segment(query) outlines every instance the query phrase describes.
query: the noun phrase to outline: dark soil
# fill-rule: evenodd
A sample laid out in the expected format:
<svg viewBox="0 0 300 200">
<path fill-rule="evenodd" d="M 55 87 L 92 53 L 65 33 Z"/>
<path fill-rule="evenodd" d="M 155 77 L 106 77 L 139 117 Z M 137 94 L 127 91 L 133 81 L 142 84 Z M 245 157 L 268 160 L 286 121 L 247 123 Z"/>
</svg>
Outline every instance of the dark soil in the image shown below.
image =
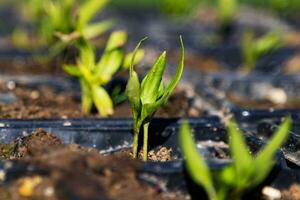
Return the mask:
<svg viewBox="0 0 300 200">
<path fill-rule="evenodd" d="M 177 158 L 177 157 L 172 155 L 172 148 L 161 147 L 160 149 L 156 150 L 152 150 L 148 152 L 148 161 L 155 161 L 164 162 L 174 160 L 178 159 Z M 132 157 L 132 150 L 130 149 L 125 149 L 122 151 L 118 151 L 113 153 L 113 155 L 116 155 L 124 157 Z M 140 160 L 142 160 L 143 152 L 144 151 L 140 151 L 138 156 Z"/>
<path fill-rule="evenodd" d="M 9 59 L 0 59 L 1 60 L 0 65 L 0 73 L 3 74 L 21 75 L 28 74 L 32 75 L 33 74 L 40 74 L 38 75 L 45 74 L 54 74 L 52 75 L 60 74 L 64 73 L 62 69 L 62 62 L 55 61 L 36 61 L 32 58 L 25 59 L 20 57 L 20 58 L 16 56 L 15 58 Z"/>
<path fill-rule="evenodd" d="M 214 73 L 227 70 L 226 69 L 220 61 L 212 57 L 210 57 L 206 55 L 202 55 L 197 53 L 193 53 L 189 51 L 188 51 L 186 52 L 185 53 L 185 65 L 192 69 L 197 70 L 200 72 L 210 73 Z M 179 55 L 178 51 L 171 51 L 171 55 L 170 55 L 173 62 L 176 63 L 179 57 Z"/>
<path fill-rule="evenodd" d="M 10 159 L 16 161 L 20 164 L 30 165 L 35 170 L 29 174 L 25 174 L 5 185 L 0 185 L 0 199 L 5 200 L 20 200 L 33 199 L 56 200 L 68 200 L 72 199 L 93 200 L 138 200 L 142 199 L 157 200 L 170 200 L 185 199 L 174 195 L 161 193 L 156 189 L 149 186 L 139 181 L 137 177 L 137 170 L 141 167 L 141 162 L 122 155 L 113 155 L 105 156 L 101 155 L 94 149 L 87 149 L 74 144 L 67 145 L 62 143 L 56 136 L 39 129 L 30 135 L 19 139 L 9 145 L 13 148 L 10 156 L 6 154 L 2 157 L 10 157 Z"/>
<path fill-rule="evenodd" d="M 13 103 L 0 103 L 0 118 L 15 118 L 19 119 L 34 118 L 68 118 L 91 117 L 97 117 L 96 113 L 88 115 L 81 112 L 80 99 L 74 97 L 74 96 L 71 92 L 59 93 L 48 87 L 41 87 L 37 89 L 28 88 L 23 86 L 17 86 L 12 89 L 8 89 L 6 85 L 2 84 L 0 87 L 0 92 L 7 94 L 13 94 L 17 97 L 17 101 Z M 167 104 L 157 112 L 156 117 L 176 117 L 191 116 L 195 115 L 198 116 L 202 113 L 193 107 L 191 100 L 186 94 L 186 92 L 182 90 L 176 90 L 173 96 L 170 97 L 168 104 Z M 131 114 L 129 104 L 126 102 L 115 107 L 115 114 L 111 117 L 131 117 Z"/>
<path fill-rule="evenodd" d="M 80 102 L 76 100 L 69 94 L 58 94 L 49 88 L 43 87 L 39 89 L 31 89 L 20 86 L 10 91 L 2 85 L 1 91 L 5 93 L 9 92 L 13 94 L 17 97 L 17 101 L 14 103 L 0 103 L 0 118 L 15 118 L 19 119 L 30 118 L 59 118 L 70 117 L 74 118 L 84 116 L 81 112 Z"/>
</svg>

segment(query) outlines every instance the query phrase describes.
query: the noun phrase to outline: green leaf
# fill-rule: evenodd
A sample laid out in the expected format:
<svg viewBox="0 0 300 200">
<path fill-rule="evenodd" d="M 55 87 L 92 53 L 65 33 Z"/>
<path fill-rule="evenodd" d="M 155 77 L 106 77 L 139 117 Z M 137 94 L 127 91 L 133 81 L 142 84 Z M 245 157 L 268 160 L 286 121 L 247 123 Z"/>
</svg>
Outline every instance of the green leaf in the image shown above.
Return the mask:
<svg viewBox="0 0 300 200">
<path fill-rule="evenodd" d="M 121 47 L 126 43 L 127 39 L 127 33 L 124 31 L 116 31 L 112 33 L 109 38 L 107 43 L 105 51 L 108 52 L 116 49 Z"/>
<path fill-rule="evenodd" d="M 157 99 L 157 92 L 161 83 L 163 74 L 166 64 L 166 52 L 164 51 L 157 60 L 150 71 L 144 79 L 143 78 L 141 89 L 141 98 L 142 104 L 148 104 L 155 103 Z"/>
<path fill-rule="evenodd" d="M 138 77 L 137 73 L 134 70 L 135 59 L 137 54 L 139 50 L 139 48 L 142 43 L 147 38 L 142 38 L 139 42 L 135 48 L 131 57 L 131 60 L 129 70 L 129 79 L 127 83 L 126 90 L 126 94 L 129 100 L 133 116 L 134 131 L 137 135 L 136 131 L 140 129 L 142 122 L 143 121 L 139 120 L 139 116 L 141 111 L 141 102 L 140 98 L 141 88 Z M 135 143 L 134 146 L 136 145 Z"/>
<path fill-rule="evenodd" d="M 82 89 L 81 93 L 82 109 L 83 113 L 90 113 L 92 107 L 93 101 L 91 91 L 87 82 L 81 79 L 80 81 L 81 87 L 81 91 Z"/>
<path fill-rule="evenodd" d="M 134 70 L 134 66 L 136 62 L 135 60 L 137 56 L 139 49 L 139 48 L 143 41 L 144 41 L 148 38 L 146 37 L 142 39 L 141 39 L 135 48 L 133 52 L 133 56 L 131 58 L 131 62 L 129 67 L 130 77 L 131 75 Z"/>
<path fill-rule="evenodd" d="M 90 85 L 94 80 L 94 77 L 90 70 L 88 69 L 86 65 L 82 65 L 81 63 L 78 63 L 78 68 L 80 71 L 81 76 L 82 74 L 83 80 L 84 78 L 86 82 L 87 81 Z"/>
<path fill-rule="evenodd" d="M 109 95 L 105 90 L 105 89 L 99 86 L 92 86 L 93 100 L 98 111 L 101 117 L 106 117 L 113 114 L 113 103 Z"/>
<path fill-rule="evenodd" d="M 78 16 L 77 29 L 81 32 L 84 28 L 93 17 L 108 3 L 108 0 L 86 0 L 84 4 L 79 7 Z"/>
<path fill-rule="evenodd" d="M 279 34 L 275 33 L 270 33 L 258 39 L 255 43 L 255 50 L 257 54 L 259 57 L 276 48 L 280 45 L 280 38 Z"/>
<path fill-rule="evenodd" d="M 184 66 L 184 46 L 182 37 L 180 36 L 181 55 L 180 56 L 179 67 L 178 65 L 176 73 L 175 75 L 168 86 L 167 87 L 165 93 L 166 93 L 165 96 L 169 96 L 170 96 L 178 83 L 181 78 L 183 72 Z M 165 98 L 167 97 L 163 97 Z"/>
<path fill-rule="evenodd" d="M 89 39 L 93 38 L 100 35 L 112 27 L 114 23 L 115 22 L 111 20 L 108 20 L 104 21 L 92 24 L 89 25 L 84 28 L 82 34 L 84 38 Z"/>
<path fill-rule="evenodd" d="M 73 76 L 80 77 L 81 75 L 81 73 L 78 67 L 74 65 L 64 65 L 63 67 L 64 71 Z"/>
<path fill-rule="evenodd" d="M 181 125 L 180 130 L 179 139 L 182 152 L 185 158 L 185 162 L 188 172 L 194 181 L 205 189 L 211 200 L 215 200 L 217 199 L 216 194 L 213 183 L 212 176 L 209 169 L 207 165 L 199 153 L 198 154 L 197 148 L 191 134 L 189 126 L 187 122 L 186 121 Z"/>
<path fill-rule="evenodd" d="M 182 75 L 184 66 L 184 47 L 183 42 L 181 37 L 180 36 L 181 52 L 181 56 L 179 65 L 177 69 L 177 71 L 173 78 L 164 91 L 164 92 L 163 96 L 158 99 L 154 104 L 153 106 L 152 104 L 152 109 L 157 109 L 167 101 L 169 97 L 172 93 L 179 81 Z"/>
<path fill-rule="evenodd" d="M 291 129 L 292 124 L 292 120 L 290 116 L 285 118 L 284 122 L 279 126 L 278 130 L 274 133 L 273 137 L 269 140 L 268 144 L 259 152 L 255 159 L 255 169 L 259 169 L 259 173 L 255 173 L 257 174 L 253 177 L 253 184 L 254 186 L 262 182 L 270 172 L 274 164 L 274 157 L 276 153 L 277 149 L 279 149 L 286 140 L 287 139 L 289 134 L 289 130 Z"/>
<path fill-rule="evenodd" d="M 255 52 L 254 45 L 254 33 L 251 31 L 247 31 L 243 34 L 242 41 L 242 50 L 244 62 L 245 71 L 251 71 L 255 66 L 255 64 L 257 60 L 257 56 Z"/>
<path fill-rule="evenodd" d="M 95 73 L 96 74 L 95 78 L 100 78 L 101 84 L 105 84 L 109 82 L 112 78 L 113 75 L 120 69 L 123 59 L 123 52 L 120 50 L 115 50 L 104 54 L 101 59 L 98 65 L 97 66 Z"/>
<path fill-rule="evenodd" d="M 231 155 L 233 159 L 233 165 L 235 169 L 236 173 L 236 185 L 240 187 L 244 187 L 244 185 L 246 185 L 249 180 L 249 175 L 250 177 L 253 168 L 252 168 L 248 166 L 252 166 L 253 160 L 251 156 L 250 151 L 247 146 L 243 137 L 243 135 L 240 131 L 237 125 L 234 121 L 230 121 L 228 127 L 228 133 L 230 137 L 230 147 Z"/>
<path fill-rule="evenodd" d="M 136 113 L 136 116 L 138 112 L 140 112 L 141 103 L 140 96 L 140 85 L 137 73 L 134 71 L 133 71 L 127 83 L 126 90 L 126 94 L 128 98 L 132 111 Z"/>
<path fill-rule="evenodd" d="M 80 46 L 80 61 L 83 66 L 90 71 L 92 71 L 95 67 L 95 55 L 93 47 L 89 44 L 88 43 L 84 43 L 84 44 Z"/>
<path fill-rule="evenodd" d="M 124 69 L 129 69 L 131 64 L 134 53 L 135 52 L 130 52 L 132 53 L 127 54 L 124 59 L 123 66 Z M 137 64 L 143 59 L 144 55 L 144 50 L 138 50 L 136 53 L 136 57 L 135 57 L 133 65 L 136 65 Z"/>
</svg>

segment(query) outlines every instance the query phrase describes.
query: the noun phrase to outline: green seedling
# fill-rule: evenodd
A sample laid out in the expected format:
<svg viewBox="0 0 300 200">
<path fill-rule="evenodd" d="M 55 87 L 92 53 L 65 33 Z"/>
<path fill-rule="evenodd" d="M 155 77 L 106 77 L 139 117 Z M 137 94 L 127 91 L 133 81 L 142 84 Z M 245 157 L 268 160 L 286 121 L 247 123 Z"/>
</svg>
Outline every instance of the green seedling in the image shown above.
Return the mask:
<svg viewBox="0 0 300 200">
<path fill-rule="evenodd" d="M 194 139 L 192 137 L 190 129 L 186 122 L 180 127 L 180 142 L 183 154 L 185 158 L 187 170 L 195 183 L 204 188 L 210 200 L 226 200 L 230 199 L 237 200 L 241 199 L 242 195 L 245 191 L 255 187 L 262 183 L 269 174 L 273 167 L 275 162 L 275 155 L 277 150 L 284 142 L 288 136 L 292 121 L 290 117 L 287 117 L 267 144 L 254 156 L 252 156 L 246 144 L 241 132 L 239 130 L 237 124 L 233 121 L 230 122 L 228 127 L 230 151 L 232 158 L 232 162 L 220 170 L 210 170 L 204 159 L 198 152 Z"/>
<path fill-rule="evenodd" d="M 183 72 L 184 64 L 184 48 L 182 39 L 180 36 L 181 52 L 181 57 L 179 63 L 176 73 L 169 84 L 166 87 L 163 82 L 163 75 L 166 64 L 166 52 L 164 51 L 157 60 L 149 72 L 144 78 L 140 84 L 140 82 L 137 74 L 134 70 L 134 61 L 140 45 L 145 39 L 141 40 L 135 49 L 132 59 L 130 67 L 130 76 L 126 88 L 126 93 L 131 107 L 133 118 L 133 129 L 134 133 L 133 144 L 133 157 L 136 158 L 138 149 L 138 140 L 141 127 L 143 127 L 144 140 L 143 143 L 143 160 L 147 160 L 148 148 L 148 130 L 151 119 L 155 113 L 161 106 L 165 104 L 175 88 L 179 81 Z"/>
<path fill-rule="evenodd" d="M 113 102 L 110 96 L 103 87 L 106 84 L 113 78 L 114 74 L 120 70 L 128 67 L 124 62 L 132 57 L 132 53 L 125 55 L 122 48 L 126 42 L 127 38 L 127 33 L 122 31 L 117 31 L 112 33 L 108 41 L 102 57 L 96 63 L 95 52 L 91 45 L 85 42 L 81 45 L 80 50 L 80 57 L 77 62 L 77 66 L 71 65 L 65 65 L 64 70 L 71 75 L 78 77 L 80 81 L 82 93 L 82 111 L 85 113 L 90 113 L 93 105 L 96 107 L 101 117 L 106 117 L 113 114 Z M 143 51 L 141 50 L 136 53 L 138 58 L 136 62 L 143 57 Z"/>
<path fill-rule="evenodd" d="M 108 2 L 108 0 L 87 0 L 83 1 L 73 0 L 26 0 L 25 3 L 26 12 L 29 16 L 36 29 L 36 35 L 41 44 L 51 45 L 53 54 L 60 52 L 73 42 L 83 39 L 88 40 L 100 35 L 111 27 L 113 23 L 111 20 L 106 20 L 99 22 L 90 22 L 105 6 Z"/>
<path fill-rule="evenodd" d="M 238 3 L 237 0 L 218 0 L 217 5 L 217 10 L 218 18 L 222 27 L 224 27 L 229 24 L 232 20 L 236 12 Z"/>
<path fill-rule="evenodd" d="M 248 31 L 244 33 L 242 40 L 242 51 L 244 60 L 243 71 L 248 72 L 252 71 L 254 68 L 258 60 L 264 55 L 273 50 L 274 50 L 280 46 L 282 42 L 280 35 L 277 33 L 272 32 L 265 35 L 257 39 L 255 39 L 254 33 L 250 31 Z"/>
</svg>

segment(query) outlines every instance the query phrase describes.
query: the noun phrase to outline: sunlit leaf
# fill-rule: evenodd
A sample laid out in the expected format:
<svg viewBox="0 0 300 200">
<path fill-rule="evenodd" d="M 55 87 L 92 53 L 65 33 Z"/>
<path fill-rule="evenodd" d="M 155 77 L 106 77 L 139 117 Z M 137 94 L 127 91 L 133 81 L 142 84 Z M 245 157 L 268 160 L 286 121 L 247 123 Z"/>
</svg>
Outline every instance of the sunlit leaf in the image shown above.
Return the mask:
<svg viewBox="0 0 300 200">
<path fill-rule="evenodd" d="M 125 69 L 129 69 L 130 67 L 130 65 L 132 61 L 132 59 L 134 52 L 130 52 L 132 53 L 127 54 L 124 59 L 123 66 L 121 66 Z M 134 65 L 138 64 L 143 58 L 144 56 L 144 50 L 138 50 L 136 53 L 136 55 L 134 61 Z"/>
<path fill-rule="evenodd" d="M 90 39 L 100 35 L 112 27 L 114 23 L 112 20 L 107 20 L 105 21 L 99 22 L 92 24 L 89 25 L 84 28 L 82 32 L 83 37 L 87 39 Z"/>
<path fill-rule="evenodd" d="M 178 65 L 176 73 L 170 83 L 167 87 L 166 89 L 166 93 L 165 96 L 169 96 L 173 91 L 181 78 L 183 72 L 184 66 L 184 49 L 183 40 L 181 36 L 180 37 L 180 42 L 181 52 L 180 56 L 179 65 Z"/>
<path fill-rule="evenodd" d="M 120 68 L 122 64 L 124 54 L 120 50 L 116 50 L 111 52 L 106 53 L 102 56 L 101 60 L 97 67 L 95 71 L 96 77 L 100 77 L 101 79 L 101 84 L 105 84 L 112 79 L 112 77 Z"/>
<path fill-rule="evenodd" d="M 80 47 L 80 61 L 85 67 L 86 68 L 90 70 L 90 71 L 94 69 L 95 65 L 95 55 L 94 50 L 91 45 L 90 45 L 86 43 Z"/>
<path fill-rule="evenodd" d="M 108 93 L 102 87 L 98 86 L 92 86 L 92 92 L 93 100 L 98 111 L 102 117 L 106 117 L 113 114 L 113 103 Z"/>
<path fill-rule="evenodd" d="M 86 2 L 79 7 L 78 16 L 78 20 L 77 27 L 79 30 L 83 30 L 83 29 L 88 23 L 97 13 L 102 8 L 108 3 L 108 0 L 87 0 Z"/>
<path fill-rule="evenodd" d="M 153 66 L 150 71 L 144 79 L 143 78 L 141 89 L 141 100 L 143 104 L 148 104 L 155 103 L 155 102 L 157 98 L 157 92 L 161 83 L 162 79 L 162 78 L 166 64 L 166 52 L 163 52 L 157 60 L 155 64 Z"/>
<path fill-rule="evenodd" d="M 107 43 L 105 51 L 107 52 L 117 49 L 115 48 L 119 48 L 121 47 L 126 43 L 128 35 L 127 34 L 125 31 L 114 31 L 110 36 Z"/>
<path fill-rule="evenodd" d="M 284 121 L 279 127 L 277 131 L 275 132 L 273 136 L 262 150 L 260 151 L 255 159 L 255 167 L 260 170 L 259 171 L 253 178 L 253 184 L 256 185 L 263 181 L 270 172 L 274 164 L 275 156 L 276 152 L 280 147 L 285 142 L 288 137 L 292 124 L 292 120 L 291 117 L 286 117 Z"/>
<path fill-rule="evenodd" d="M 217 199 L 216 194 L 213 183 L 212 176 L 209 169 L 207 165 L 199 153 L 196 146 L 191 134 L 190 129 L 187 122 L 185 122 L 181 125 L 180 129 L 180 133 L 179 138 L 180 144 L 185 160 L 185 162 L 188 172 L 194 181 L 198 184 L 204 187 L 211 200 L 215 200 Z"/>
<path fill-rule="evenodd" d="M 234 121 L 230 121 L 229 125 L 228 126 L 228 133 L 230 137 L 229 142 L 230 140 L 230 148 L 231 154 L 233 161 L 233 166 L 236 171 L 236 185 L 240 185 L 242 187 L 246 184 L 247 184 L 248 179 L 251 174 L 252 168 L 248 166 L 252 165 L 253 160 L 251 156 L 250 151 L 247 146 L 243 137 L 243 135 L 240 131 L 237 125 Z"/>
<path fill-rule="evenodd" d="M 271 33 L 268 34 L 263 36 L 256 41 L 255 46 L 255 50 L 258 55 L 259 56 L 263 55 L 270 51 L 275 49 L 276 48 L 281 44 L 280 39 L 280 38 L 279 34 L 271 32 Z"/>
<path fill-rule="evenodd" d="M 82 105 L 82 109 L 83 113 L 90 113 L 90 112 L 93 104 L 91 90 L 89 87 L 88 83 L 85 81 L 81 79 L 80 81 L 81 87 L 81 91 L 82 89 L 81 93 Z"/>
<path fill-rule="evenodd" d="M 80 71 L 77 66 L 73 65 L 64 65 L 63 67 L 64 71 L 73 76 L 75 76 L 80 77 L 81 75 Z"/>
<path fill-rule="evenodd" d="M 126 94 L 128 98 L 130 105 L 133 111 L 136 113 L 140 111 L 141 104 L 140 95 L 140 85 L 137 73 L 134 71 L 133 71 L 129 78 L 126 88 Z"/>
</svg>

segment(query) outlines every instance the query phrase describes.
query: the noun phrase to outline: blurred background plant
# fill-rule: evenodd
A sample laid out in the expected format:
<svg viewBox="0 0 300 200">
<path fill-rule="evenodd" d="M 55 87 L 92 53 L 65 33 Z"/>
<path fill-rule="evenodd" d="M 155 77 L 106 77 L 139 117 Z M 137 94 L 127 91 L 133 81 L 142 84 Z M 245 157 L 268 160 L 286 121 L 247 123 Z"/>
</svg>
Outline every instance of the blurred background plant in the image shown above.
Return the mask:
<svg viewBox="0 0 300 200">
<path fill-rule="evenodd" d="M 251 72 L 255 67 L 257 62 L 262 56 L 279 47 L 283 44 L 283 41 L 280 33 L 276 32 L 271 32 L 264 35 L 258 38 L 256 38 L 254 33 L 251 31 L 245 31 L 243 35 L 241 46 L 244 61 L 242 70 L 247 73 Z"/>
<path fill-rule="evenodd" d="M 30 22 L 32 29 L 27 30 L 17 27 L 14 32 L 12 37 L 15 44 L 22 47 L 32 48 L 32 44 L 38 44 L 38 46 L 45 46 L 50 48 L 50 55 L 56 55 L 63 51 L 71 44 L 76 43 L 80 39 L 88 40 L 98 36 L 112 27 L 113 23 L 111 20 L 105 20 L 98 22 L 92 22 L 93 18 L 108 4 L 108 0 L 24 0 L 21 5 L 23 12 L 25 18 Z M 32 41 L 32 36 L 34 40 Z"/>
<path fill-rule="evenodd" d="M 183 123 L 180 129 L 179 139 L 182 151 L 185 158 L 185 163 L 187 170 L 194 182 L 205 190 L 210 200 L 227 200 L 229 199 L 240 200 L 245 192 L 250 190 L 258 186 L 266 179 L 276 162 L 276 152 L 287 139 L 292 125 L 291 117 L 286 117 L 273 136 L 263 148 L 254 156 L 250 152 L 245 140 L 244 135 L 240 130 L 234 120 L 230 121 L 227 129 L 230 152 L 232 161 L 222 168 L 218 169 L 211 169 L 204 158 L 199 153 L 195 142 L 192 136 L 191 131 L 187 122 Z"/>
<path fill-rule="evenodd" d="M 79 46 L 80 52 L 79 58 L 77 61 L 77 65 L 64 65 L 64 70 L 71 75 L 76 77 L 79 79 L 81 87 L 82 95 L 81 102 L 82 100 L 82 111 L 85 113 L 91 113 L 93 104 L 95 106 L 100 116 L 105 117 L 113 114 L 113 109 L 114 103 L 107 91 L 103 87 L 112 80 L 114 75 L 120 70 L 129 68 L 129 59 L 130 61 L 134 53 L 124 54 L 123 48 L 127 40 L 127 33 L 123 31 L 116 31 L 111 34 L 109 38 L 105 49 L 100 59 L 97 62 L 94 48 L 89 43 L 84 40 L 81 41 Z M 143 50 L 138 50 L 135 62 L 139 62 L 143 56 Z"/>
</svg>

